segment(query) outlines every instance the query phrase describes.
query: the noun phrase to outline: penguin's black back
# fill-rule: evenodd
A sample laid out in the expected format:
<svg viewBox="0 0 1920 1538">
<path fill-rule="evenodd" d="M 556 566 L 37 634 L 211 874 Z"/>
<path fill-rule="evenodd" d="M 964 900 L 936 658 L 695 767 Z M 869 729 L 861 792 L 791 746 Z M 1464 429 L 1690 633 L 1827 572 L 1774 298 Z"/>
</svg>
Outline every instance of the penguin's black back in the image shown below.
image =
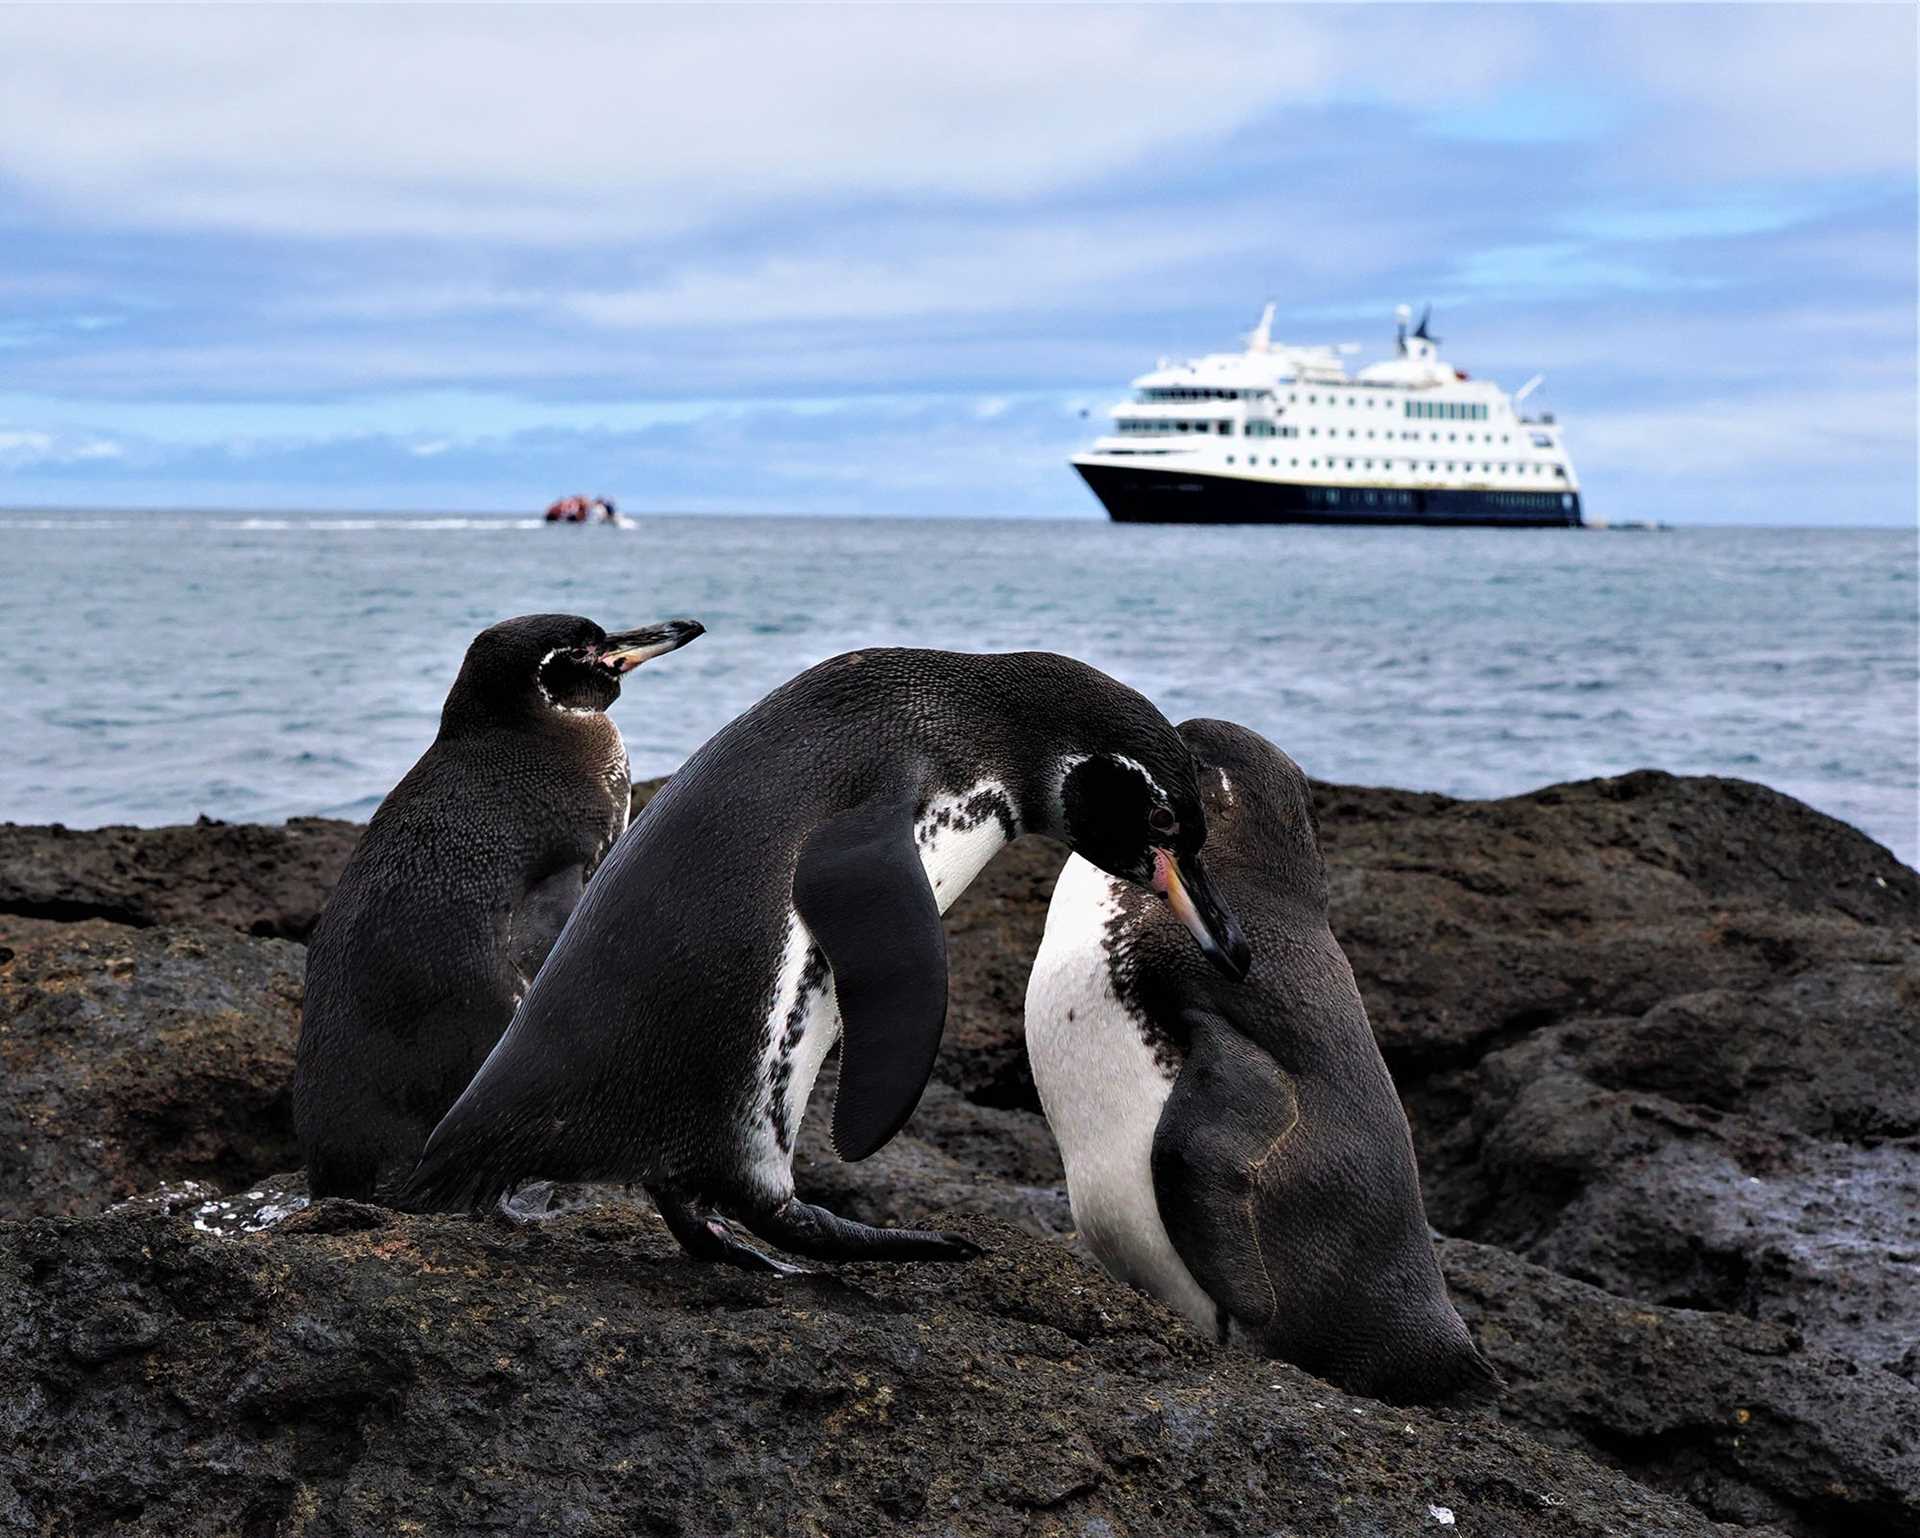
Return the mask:
<svg viewBox="0 0 1920 1538">
<path fill-rule="evenodd" d="M 317 922 L 308 949 L 303 1021 L 293 1086 L 294 1110 L 315 1194 L 369 1197 L 410 1170 L 430 1131 L 497 1041 L 559 926 L 541 900 L 548 890 L 564 908 L 626 822 L 627 773 L 624 749 L 612 721 L 597 711 L 555 711 L 528 682 L 527 659 L 580 622 L 561 615 L 518 620 L 517 658 L 485 635 L 469 650 L 432 745 L 377 809 Z"/>
<path fill-rule="evenodd" d="M 879 648 L 831 658 L 781 686 L 706 743 L 633 822 L 577 910 L 499 1047 L 434 1135 L 406 1198 L 411 1205 L 478 1207 L 525 1179 L 628 1179 L 688 1186 L 718 1195 L 757 1178 L 742 1162 L 741 1135 L 765 1097 L 766 1034 L 788 936 L 796 862 L 812 829 L 879 796 L 914 803 L 990 780 L 1006 788 L 1013 805 L 1038 805 L 1049 796 L 1058 743 L 1122 737 L 1191 780 L 1191 758 L 1177 734 L 1145 699 L 1086 665 L 1046 653 L 980 655 Z M 807 964 L 825 974 L 817 951 Z"/>
</svg>

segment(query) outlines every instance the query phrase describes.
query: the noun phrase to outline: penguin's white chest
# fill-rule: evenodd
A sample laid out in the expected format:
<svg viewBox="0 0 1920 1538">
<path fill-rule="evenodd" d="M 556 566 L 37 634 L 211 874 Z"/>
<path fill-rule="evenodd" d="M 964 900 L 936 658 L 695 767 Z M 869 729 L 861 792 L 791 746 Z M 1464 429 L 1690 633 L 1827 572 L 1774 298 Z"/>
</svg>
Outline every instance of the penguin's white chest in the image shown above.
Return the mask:
<svg viewBox="0 0 1920 1538">
<path fill-rule="evenodd" d="M 771 1190 L 791 1189 L 791 1150 L 822 1062 L 842 1032 L 832 974 L 797 910 L 789 909 L 771 1008 L 765 1026 L 766 1057 L 762 1077 L 767 1087 L 761 1143 L 756 1162 L 760 1180 Z M 943 915 L 991 860 L 1019 831 L 1011 795 L 999 781 L 983 781 L 963 791 L 932 797 L 916 820 L 913 834 L 916 852 Z"/>
<path fill-rule="evenodd" d="M 916 820 L 914 839 L 921 862 L 941 912 L 945 913 L 990 861 L 1019 831 L 1012 798 L 1004 784 L 985 780 L 962 792 L 933 797 Z"/>
<path fill-rule="evenodd" d="M 1026 998 L 1027 1049 L 1042 1107 L 1062 1152 L 1075 1223 L 1106 1269 L 1185 1314 L 1210 1335 L 1217 1327 L 1218 1309 L 1176 1252 L 1163 1224 L 1154 1190 L 1151 1163 L 1154 1136 L 1177 1070 L 1157 1061 L 1142 1023 L 1115 994 L 1109 968 L 1109 925 L 1119 911 L 1110 877 L 1076 855 L 1069 859 L 1056 888 Z"/>
</svg>

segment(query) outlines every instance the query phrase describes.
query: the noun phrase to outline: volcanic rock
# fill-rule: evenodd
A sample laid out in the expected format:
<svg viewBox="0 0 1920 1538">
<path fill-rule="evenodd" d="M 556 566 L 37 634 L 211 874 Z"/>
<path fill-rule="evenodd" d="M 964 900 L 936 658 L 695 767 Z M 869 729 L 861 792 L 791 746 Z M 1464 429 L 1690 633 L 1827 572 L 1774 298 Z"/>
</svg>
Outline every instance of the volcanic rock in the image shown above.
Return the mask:
<svg viewBox="0 0 1920 1538">
<path fill-rule="evenodd" d="M 159 1209 L 0 1226 L 0 1289 L 12 1300 L 0 1361 L 0 1526 L 30 1532 L 503 1532 L 914 1535 L 1256 1533 L 1405 1535 L 1445 1531 L 1540 1538 L 1708 1534 L 1717 1530 L 1688 1504 L 1490 1420 L 1459 1419 L 1349 1398 L 1289 1368 L 1224 1354 L 1188 1333 L 1163 1310 L 1047 1243 L 979 1218 L 959 1221 L 989 1252 L 969 1265 L 849 1266 L 784 1280 L 688 1262 L 651 1216 L 611 1207 L 516 1227 L 493 1219 L 416 1218 L 326 1201 L 262 1232 L 215 1236 Z"/>
<path fill-rule="evenodd" d="M 116 826 L 85 830 L 0 823 L 0 915 L 65 920 L 94 918 L 143 927 L 174 923 L 216 924 L 254 935 L 305 939 L 362 832 L 360 825 L 331 819 L 295 818 L 283 826 L 228 824 L 204 818 L 192 825 L 152 828 Z M 0 941 L 8 927 L 0 920 Z"/>
<path fill-rule="evenodd" d="M 1792 1330 L 1730 1314 L 1667 1308 L 1619 1297 L 1528 1263 L 1499 1248 L 1444 1239 L 1438 1252 L 1456 1306 L 1505 1381 L 1496 1413 L 1556 1445 L 1578 1447 L 1642 1481 L 1685 1497 L 1717 1520 L 1748 1526 L 1769 1523 L 1804 1538 L 1903 1538 L 1920 1531 L 1920 1389 L 1890 1372 L 1805 1346 Z"/>
<path fill-rule="evenodd" d="M 254 939 L 222 929 L 142 929 L 96 921 L 43 926 L 0 948 L 0 1218 L 90 1212 L 169 1180 L 203 1180 L 229 1187 L 298 1163 L 288 1087 L 297 1035 L 305 952 L 287 941 Z"/>
</svg>

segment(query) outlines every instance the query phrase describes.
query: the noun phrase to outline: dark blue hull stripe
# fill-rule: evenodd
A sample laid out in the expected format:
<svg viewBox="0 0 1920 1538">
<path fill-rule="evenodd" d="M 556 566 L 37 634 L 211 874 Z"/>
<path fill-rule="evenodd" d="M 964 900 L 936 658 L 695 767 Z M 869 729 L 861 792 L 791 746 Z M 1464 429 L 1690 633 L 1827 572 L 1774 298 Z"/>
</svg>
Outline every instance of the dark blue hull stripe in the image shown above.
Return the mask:
<svg viewBox="0 0 1920 1538">
<path fill-rule="evenodd" d="M 1419 525 L 1527 527 L 1577 527 L 1582 523 L 1579 494 L 1572 491 L 1520 491 L 1333 487 L 1253 480 L 1168 469 L 1075 465 L 1114 521 L 1152 523 Z"/>
</svg>

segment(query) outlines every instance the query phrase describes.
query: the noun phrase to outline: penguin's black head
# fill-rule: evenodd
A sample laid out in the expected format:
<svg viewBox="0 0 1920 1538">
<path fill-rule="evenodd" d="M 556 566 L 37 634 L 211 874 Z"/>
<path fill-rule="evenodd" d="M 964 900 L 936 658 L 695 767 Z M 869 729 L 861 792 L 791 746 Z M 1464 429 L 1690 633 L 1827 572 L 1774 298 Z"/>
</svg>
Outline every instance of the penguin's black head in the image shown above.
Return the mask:
<svg viewBox="0 0 1920 1538">
<path fill-rule="evenodd" d="M 1147 761 L 1116 752 L 1098 752 L 1070 759 L 1060 787 L 1064 838 L 1079 855 L 1112 875 L 1159 894 L 1194 935 L 1203 952 L 1222 971 L 1237 979 L 1247 975 L 1252 953 L 1237 921 L 1217 895 L 1199 854 L 1208 831 L 1193 757 L 1170 728 L 1150 735 Z"/>
<path fill-rule="evenodd" d="M 683 646 L 705 632 L 697 621 L 673 620 L 611 635 L 584 617 L 559 614 L 520 615 L 487 628 L 471 643 L 447 705 L 449 716 L 501 717 L 526 712 L 601 712 L 619 697 L 622 676 L 649 659 Z"/>
<path fill-rule="evenodd" d="M 1269 896 L 1303 902 L 1325 914 L 1327 881 L 1310 781 L 1299 765 L 1278 747 L 1248 728 L 1220 720 L 1196 719 L 1181 723 L 1178 730 L 1193 752 L 1209 817 L 1211 862 L 1220 870 L 1246 865 L 1260 871 L 1260 884 Z"/>
</svg>

